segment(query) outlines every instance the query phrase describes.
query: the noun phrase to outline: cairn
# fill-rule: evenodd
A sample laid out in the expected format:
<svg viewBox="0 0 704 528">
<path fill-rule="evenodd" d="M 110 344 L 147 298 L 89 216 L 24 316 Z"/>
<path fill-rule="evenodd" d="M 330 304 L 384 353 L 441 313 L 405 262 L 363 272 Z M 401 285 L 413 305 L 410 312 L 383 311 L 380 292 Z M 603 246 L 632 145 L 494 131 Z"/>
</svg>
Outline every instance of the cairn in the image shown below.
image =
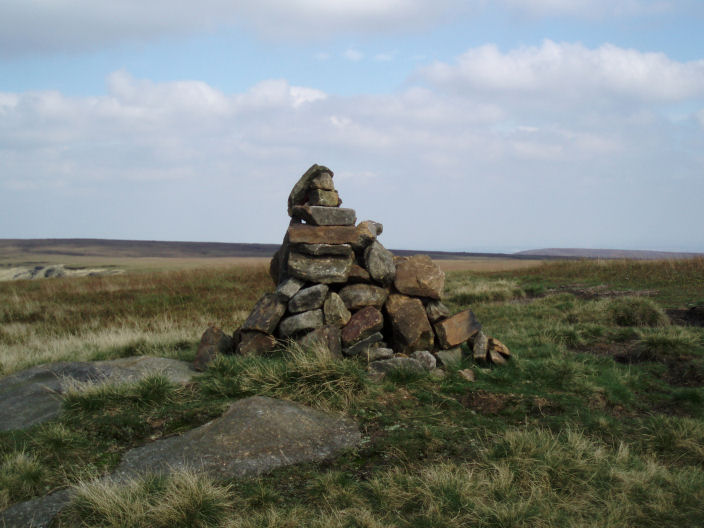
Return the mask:
<svg viewBox="0 0 704 528">
<path fill-rule="evenodd" d="M 380 223 L 368 220 L 356 224 L 356 210 L 341 207 L 342 202 L 333 182 L 333 171 L 316 163 L 305 172 L 293 188 L 288 199 L 288 212 L 291 220 L 282 244 L 271 260 L 269 272 L 277 287 L 258 301 L 242 326 L 225 346 L 242 355 L 259 355 L 271 353 L 282 341 L 294 340 L 305 346 L 321 343 L 334 356 L 361 356 L 369 361 L 371 369 L 381 373 L 401 365 L 433 369 L 438 364 L 459 363 L 462 356 L 461 345 L 467 342 L 477 360 L 503 364 L 511 353 L 499 341 L 483 335 L 480 324 L 470 309 L 452 315 L 441 301 L 445 279 L 444 273 L 427 255 L 395 256 L 378 241 L 384 227 Z M 221 339 L 230 339 L 218 329 L 210 328 L 203 337 L 195 365 L 202 367 L 214 354 L 213 346 L 222 349 Z"/>
</svg>

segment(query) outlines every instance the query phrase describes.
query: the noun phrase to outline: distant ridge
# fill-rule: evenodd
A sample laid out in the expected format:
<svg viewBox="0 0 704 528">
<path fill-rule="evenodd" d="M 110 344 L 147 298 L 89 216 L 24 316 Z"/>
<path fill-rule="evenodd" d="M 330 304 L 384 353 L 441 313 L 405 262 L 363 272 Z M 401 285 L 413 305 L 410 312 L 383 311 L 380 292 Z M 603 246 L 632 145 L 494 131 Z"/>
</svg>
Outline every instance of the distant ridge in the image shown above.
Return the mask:
<svg viewBox="0 0 704 528">
<path fill-rule="evenodd" d="M 587 258 L 620 259 L 654 260 L 671 259 L 676 259 L 704 257 L 704 253 L 633 250 L 596 249 L 574 248 L 544 248 L 517 252 L 512 255 L 536 258 L 546 257 L 553 258 Z"/>
</svg>

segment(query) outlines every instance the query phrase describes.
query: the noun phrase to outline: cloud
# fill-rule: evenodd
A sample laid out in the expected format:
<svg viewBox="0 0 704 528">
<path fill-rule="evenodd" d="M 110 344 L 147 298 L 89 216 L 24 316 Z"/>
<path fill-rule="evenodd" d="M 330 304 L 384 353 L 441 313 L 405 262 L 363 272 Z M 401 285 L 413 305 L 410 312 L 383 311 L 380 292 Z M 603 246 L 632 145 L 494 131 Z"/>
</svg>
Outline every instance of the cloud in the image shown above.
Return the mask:
<svg viewBox="0 0 704 528">
<path fill-rule="evenodd" d="M 660 14 L 674 9 L 688 3 L 687 1 L 641 0 L 499 0 L 499 3 L 510 9 L 538 16 L 549 15 L 565 15 L 592 18 L 610 15 L 629 15 Z"/>
<path fill-rule="evenodd" d="M 343 53 L 343 57 L 348 60 L 354 62 L 359 62 L 364 58 L 364 54 L 358 50 L 353 48 L 349 48 Z"/>
</svg>

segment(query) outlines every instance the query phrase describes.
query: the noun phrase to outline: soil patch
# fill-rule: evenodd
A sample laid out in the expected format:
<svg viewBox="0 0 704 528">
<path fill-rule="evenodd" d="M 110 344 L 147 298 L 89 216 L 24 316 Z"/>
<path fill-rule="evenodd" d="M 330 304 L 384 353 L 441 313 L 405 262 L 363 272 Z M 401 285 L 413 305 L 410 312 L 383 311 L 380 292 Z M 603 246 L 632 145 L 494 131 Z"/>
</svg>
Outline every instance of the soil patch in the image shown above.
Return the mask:
<svg viewBox="0 0 704 528">
<path fill-rule="evenodd" d="M 671 323 L 680 326 L 689 326 L 704 327 L 704 304 L 686 309 L 668 309 L 666 312 L 670 319 Z"/>
</svg>

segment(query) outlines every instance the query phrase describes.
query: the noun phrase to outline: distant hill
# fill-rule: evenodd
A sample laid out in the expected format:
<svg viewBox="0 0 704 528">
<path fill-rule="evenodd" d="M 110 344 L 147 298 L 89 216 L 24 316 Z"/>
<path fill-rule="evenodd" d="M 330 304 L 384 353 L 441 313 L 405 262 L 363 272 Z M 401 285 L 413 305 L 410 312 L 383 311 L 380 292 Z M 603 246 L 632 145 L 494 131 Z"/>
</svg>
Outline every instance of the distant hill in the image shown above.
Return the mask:
<svg viewBox="0 0 704 528">
<path fill-rule="evenodd" d="M 545 248 L 523 251 L 514 253 L 513 255 L 534 258 L 540 258 L 544 257 L 555 258 L 587 258 L 620 259 L 654 260 L 671 259 L 678 259 L 700 257 L 704 257 L 704 253 L 675 252 L 637 250 L 592 249 L 576 248 Z"/>
</svg>

